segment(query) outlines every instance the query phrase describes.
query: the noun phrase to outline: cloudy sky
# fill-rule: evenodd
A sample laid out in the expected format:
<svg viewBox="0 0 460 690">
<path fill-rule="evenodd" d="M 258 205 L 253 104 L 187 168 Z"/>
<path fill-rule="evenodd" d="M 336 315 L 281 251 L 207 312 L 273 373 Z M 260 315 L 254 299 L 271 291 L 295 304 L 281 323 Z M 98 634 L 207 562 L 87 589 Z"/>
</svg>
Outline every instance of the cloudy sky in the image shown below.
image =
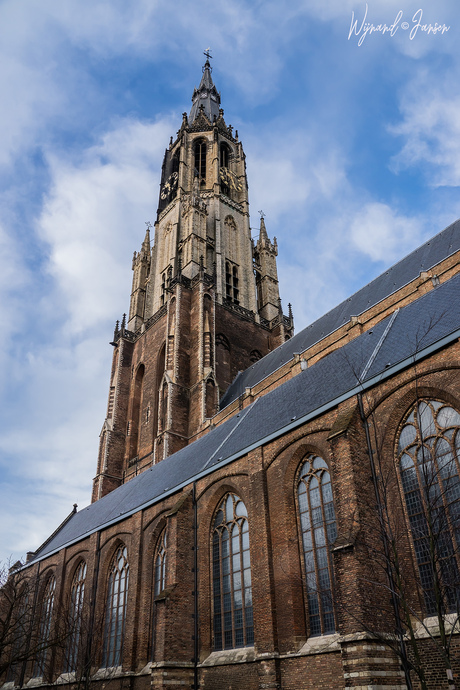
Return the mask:
<svg viewBox="0 0 460 690">
<path fill-rule="evenodd" d="M 298 331 L 460 216 L 460 9 L 457 1 L 380 0 L 367 4 L 354 0 L 121 0 L 0 0 L 0 325 L 0 560 L 16 559 L 37 548 L 71 510 L 75 501 L 81 508 L 89 503 L 100 429 L 105 415 L 114 323 L 129 306 L 132 252 L 140 248 L 146 221 L 155 221 L 162 153 L 190 105 L 193 87 L 200 82 L 204 48 L 212 48 L 213 79 L 221 92 L 226 121 L 238 129 L 247 157 L 252 225 L 256 234 L 259 208 L 265 212 L 269 235 L 278 237 L 278 262 L 283 304 L 292 303 Z M 364 31 L 370 24 L 392 27 L 387 33 Z M 451 28 L 428 33 L 428 25 Z"/>
</svg>

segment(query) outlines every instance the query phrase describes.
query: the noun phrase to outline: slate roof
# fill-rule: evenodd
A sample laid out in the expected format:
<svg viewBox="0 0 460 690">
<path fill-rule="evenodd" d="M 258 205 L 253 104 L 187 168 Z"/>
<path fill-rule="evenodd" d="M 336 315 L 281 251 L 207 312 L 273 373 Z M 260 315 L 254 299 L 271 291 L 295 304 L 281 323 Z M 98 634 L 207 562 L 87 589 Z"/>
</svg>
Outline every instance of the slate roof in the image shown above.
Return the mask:
<svg viewBox="0 0 460 690">
<path fill-rule="evenodd" d="M 213 82 L 211 75 L 211 65 L 207 59 L 203 69 L 203 75 L 198 89 L 195 89 L 192 98 L 192 106 L 189 117 L 189 124 L 193 124 L 194 120 L 198 117 L 201 105 L 203 106 L 205 115 L 211 123 L 219 116 L 220 100 L 220 96 Z"/>
<path fill-rule="evenodd" d="M 456 340 L 460 335 L 460 273 L 412 303 L 396 311 L 374 327 L 284 383 L 193 443 L 144 472 L 96 502 L 69 517 L 36 554 L 34 560 L 40 559 L 102 528 L 119 521 L 177 491 L 182 487 L 243 455 L 253 448 L 259 446 L 333 407 L 343 400 L 369 387 L 420 359 Z"/>
<path fill-rule="evenodd" d="M 358 316 L 419 276 L 420 272 L 429 270 L 460 249 L 460 220 L 457 220 L 433 238 L 397 263 L 357 292 L 250 367 L 236 377 L 222 398 L 220 404 L 222 410 L 244 393 L 246 387 L 253 387 L 293 358 L 293 354 L 303 352 L 350 321 L 351 316 Z"/>
</svg>

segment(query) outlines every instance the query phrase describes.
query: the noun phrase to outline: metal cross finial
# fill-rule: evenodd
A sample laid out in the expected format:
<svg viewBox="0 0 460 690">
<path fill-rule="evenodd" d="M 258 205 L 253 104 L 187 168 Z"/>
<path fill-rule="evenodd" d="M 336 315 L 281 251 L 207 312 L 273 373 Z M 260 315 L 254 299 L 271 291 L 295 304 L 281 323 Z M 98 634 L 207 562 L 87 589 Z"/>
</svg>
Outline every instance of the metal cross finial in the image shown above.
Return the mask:
<svg viewBox="0 0 460 690">
<path fill-rule="evenodd" d="M 152 225 L 150 221 L 146 221 L 145 223 L 148 229 L 151 230 L 149 229 L 153 226 Z"/>
<path fill-rule="evenodd" d="M 258 211 L 262 220 L 263 218 L 264 220 L 265 214 L 263 211 L 264 210 L 259 210 L 261 211 Z"/>
<path fill-rule="evenodd" d="M 212 59 L 213 56 L 210 54 L 211 50 L 210 46 L 203 51 L 205 56 L 209 59 L 210 58 Z"/>
</svg>

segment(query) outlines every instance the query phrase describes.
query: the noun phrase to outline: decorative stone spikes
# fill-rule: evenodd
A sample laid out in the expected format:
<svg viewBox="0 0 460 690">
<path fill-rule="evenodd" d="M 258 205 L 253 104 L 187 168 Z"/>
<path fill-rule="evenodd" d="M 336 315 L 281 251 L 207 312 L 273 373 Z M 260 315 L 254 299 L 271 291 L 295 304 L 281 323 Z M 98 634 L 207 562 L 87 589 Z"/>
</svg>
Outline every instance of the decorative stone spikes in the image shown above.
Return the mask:
<svg viewBox="0 0 460 690">
<path fill-rule="evenodd" d="M 275 236 L 273 243 L 269 239 L 267 232 L 263 215 L 261 215 L 260 224 L 259 238 L 256 247 L 257 251 L 267 250 L 275 256 L 277 256 L 278 250 L 277 241 Z"/>
</svg>

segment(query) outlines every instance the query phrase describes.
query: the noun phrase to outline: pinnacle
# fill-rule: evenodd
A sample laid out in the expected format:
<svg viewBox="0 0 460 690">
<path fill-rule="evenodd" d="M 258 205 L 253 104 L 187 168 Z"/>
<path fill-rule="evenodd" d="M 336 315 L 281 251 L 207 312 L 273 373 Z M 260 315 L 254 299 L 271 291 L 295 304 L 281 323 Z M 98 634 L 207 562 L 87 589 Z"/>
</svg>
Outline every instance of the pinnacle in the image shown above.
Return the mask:
<svg viewBox="0 0 460 690">
<path fill-rule="evenodd" d="M 261 215 L 260 222 L 260 229 L 259 240 L 263 243 L 268 243 L 268 236 L 263 215 Z"/>
<path fill-rule="evenodd" d="M 220 96 L 213 82 L 211 74 L 212 70 L 208 57 L 202 70 L 204 71 L 198 89 L 195 89 L 192 98 L 192 106 L 189 118 L 189 122 L 191 125 L 202 111 L 211 123 L 219 116 Z"/>
</svg>

